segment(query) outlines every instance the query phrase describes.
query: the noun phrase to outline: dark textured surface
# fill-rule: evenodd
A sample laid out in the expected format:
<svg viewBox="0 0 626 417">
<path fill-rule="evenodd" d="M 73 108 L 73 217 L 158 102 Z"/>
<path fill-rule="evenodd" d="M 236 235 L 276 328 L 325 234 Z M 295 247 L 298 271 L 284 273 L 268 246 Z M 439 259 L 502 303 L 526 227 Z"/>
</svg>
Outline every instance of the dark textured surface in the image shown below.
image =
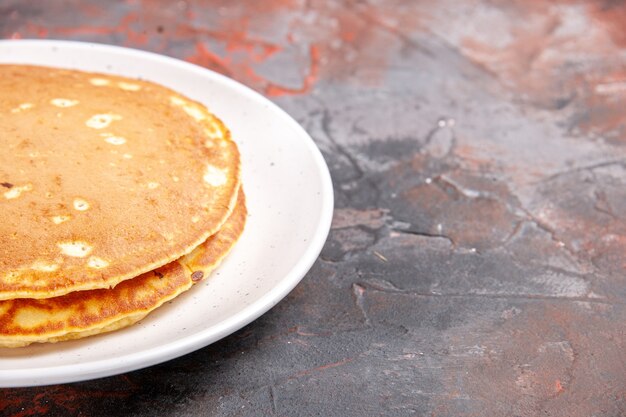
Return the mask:
<svg viewBox="0 0 626 417">
<path fill-rule="evenodd" d="M 335 1 L 309 0 L 165 2 L 150 1 L 30 2 L 1 0 L 0 5 L 0 36 L 7 38 L 57 38 L 103 42 L 151 50 L 191 61 L 231 76 L 270 97 L 302 123 L 320 146 L 330 166 L 336 190 L 335 223 L 320 259 L 300 285 L 273 310 L 234 335 L 185 357 L 129 374 L 77 384 L 0 391 L 0 413 L 7 415 L 165 416 L 194 415 L 259 416 L 626 416 L 626 4 L 613 1 L 467 1 Z"/>
</svg>

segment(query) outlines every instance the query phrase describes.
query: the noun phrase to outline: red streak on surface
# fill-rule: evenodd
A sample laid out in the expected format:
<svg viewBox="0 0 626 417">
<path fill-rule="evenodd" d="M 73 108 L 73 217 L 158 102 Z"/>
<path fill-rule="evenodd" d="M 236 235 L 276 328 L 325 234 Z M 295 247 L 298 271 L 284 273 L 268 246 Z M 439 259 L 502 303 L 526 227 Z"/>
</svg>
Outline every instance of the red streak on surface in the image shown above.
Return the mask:
<svg viewBox="0 0 626 417">
<path fill-rule="evenodd" d="M 209 29 L 198 27 L 185 23 L 177 25 L 174 31 L 176 37 L 187 38 L 209 38 L 217 40 L 225 44 L 225 49 L 228 54 L 233 54 L 242 51 L 246 52 L 251 61 L 257 63 L 264 61 L 274 54 L 282 50 L 279 45 L 251 36 L 246 32 L 247 21 L 245 18 L 240 26 L 239 24 L 237 29 Z"/>
<path fill-rule="evenodd" d="M 206 47 L 202 42 L 198 41 L 195 46 L 196 52 L 195 54 L 187 57 L 188 61 L 198 65 L 206 67 L 228 75 L 230 72 L 229 68 L 230 62 L 227 58 L 224 58 L 214 53 L 208 49 Z"/>
<path fill-rule="evenodd" d="M 626 78 L 626 64 L 622 57 L 626 48 L 626 32 L 624 24 L 626 20 L 626 4 L 622 2 L 560 0 L 555 2 L 531 1 L 496 2 L 490 6 L 499 12 L 493 14 L 490 23 L 495 27 L 505 28 L 507 41 L 503 43 L 485 35 L 487 31 L 472 29 L 458 29 L 466 35 L 461 37 L 460 45 L 463 54 L 500 80 L 507 89 L 520 96 L 527 102 L 542 108 L 561 108 L 576 109 L 571 118 L 581 132 L 602 135 L 615 142 L 625 143 L 626 115 L 623 111 L 623 103 L 626 91 L 616 87 L 612 89 L 606 84 Z M 578 15 L 580 20 L 576 25 L 565 17 L 570 13 Z M 602 84 L 603 92 L 598 94 L 597 84 Z"/>
<path fill-rule="evenodd" d="M 288 95 L 305 94 L 309 92 L 313 87 L 318 78 L 320 53 L 318 47 L 313 44 L 310 48 L 310 65 L 308 74 L 304 77 L 302 86 L 296 89 L 284 87 L 271 83 L 267 86 L 265 91 L 267 95 L 275 97 L 279 96 Z"/>
<path fill-rule="evenodd" d="M 561 383 L 560 380 L 557 379 L 555 382 L 555 389 L 557 393 L 558 394 L 560 394 L 563 390 L 564 392 L 564 388 L 563 388 Z"/>
<path fill-rule="evenodd" d="M 121 399 L 125 399 L 132 395 L 132 391 L 136 388 L 131 386 L 126 390 L 121 389 L 113 391 L 103 390 L 99 391 L 95 390 L 83 390 L 67 385 L 59 385 L 46 387 L 39 390 L 5 389 L 0 400 L 0 414 L 15 417 L 22 417 L 38 415 L 45 415 L 53 409 L 53 407 L 58 408 L 71 415 L 75 415 L 80 409 L 85 400 L 100 398 Z"/>
<path fill-rule="evenodd" d="M 114 28 L 106 27 L 84 26 L 80 26 L 78 27 L 58 27 L 54 29 L 55 33 L 63 35 L 77 35 L 86 34 L 107 35 L 112 33 L 116 30 Z"/>
<path fill-rule="evenodd" d="M 346 358 L 346 359 L 336 362 L 323 365 L 313 368 L 304 370 L 297 373 L 288 379 L 298 378 L 312 373 L 326 370 L 341 366 L 348 363 L 352 362 L 355 358 Z"/>
<path fill-rule="evenodd" d="M 313 87 L 318 78 L 319 66 L 319 49 L 314 45 L 310 47 L 310 63 L 308 73 L 304 76 L 302 86 L 298 88 L 292 88 L 280 85 L 266 79 L 258 74 L 250 64 L 246 63 L 238 63 L 228 56 L 221 56 L 211 51 L 201 43 L 199 41 L 196 45 L 196 53 L 187 57 L 187 60 L 193 63 L 210 68 L 228 75 L 234 73 L 241 74 L 238 76 L 244 76 L 244 80 L 251 84 L 259 86 L 268 96 L 278 96 L 304 94 L 310 91 Z"/>
<path fill-rule="evenodd" d="M 145 31 L 135 31 L 130 26 L 139 21 L 139 13 L 128 13 L 122 20 L 120 25 L 124 30 L 127 36 L 127 43 L 131 45 L 143 45 L 147 43 L 148 37 Z"/>
<path fill-rule="evenodd" d="M 473 364 L 464 366 L 463 392 L 474 400 L 470 411 L 464 408 L 451 410 L 447 415 L 471 416 L 530 415 L 563 416 L 590 416 L 597 412 L 598 398 L 623 398 L 623 386 L 610 381 L 623 379 L 626 354 L 623 337 L 625 325 L 623 308 L 607 305 L 584 306 L 573 303 L 563 303 L 543 305 L 536 303 L 523 303 L 519 313 L 491 329 L 488 337 L 478 331 L 474 339 L 464 339 L 462 344 L 475 343 L 484 345 L 488 351 L 493 350 L 499 353 L 476 358 Z M 449 387 L 450 393 L 459 388 L 456 382 Z M 608 316 L 615 318 L 616 322 L 607 320 Z M 445 405 L 452 406 L 447 400 Z"/>
<path fill-rule="evenodd" d="M 622 47 L 626 47 L 626 32 L 625 28 L 626 16 L 626 7 L 623 2 L 604 2 L 596 1 L 594 2 L 589 2 L 588 7 L 590 15 L 606 28 L 607 31 L 617 46 Z"/>
<path fill-rule="evenodd" d="M 28 24 L 27 22 L 27 31 L 31 33 L 35 33 L 37 37 L 44 38 L 48 37 L 49 31 L 47 28 L 33 24 L 33 23 L 29 22 Z"/>
<path fill-rule="evenodd" d="M 0 36 L 17 38 L 26 37 L 73 39 L 119 44 L 160 52 L 164 52 L 226 74 L 274 97 L 309 93 L 320 79 L 335 79 L 372 85 L 383 79 L 388 60 L 398 45 L 400 29 L 404 32 L 415 28 L 421 19 L 419 5 L 376 4 L 343 2 L 276 0 L 242 3 L 211 0 L 202 3 L 194 1 L 164 3 L 153 0 L 127 0 L 106 8 L 99 5 L 76 3 L 77 19 L 69 20 L 56 17 L 64 10 L 62 6 L 50 6 L 41 16 L 31 19 L 16 5 L 13 13 L 16 17 Z M 268 79 L 258 67 L 280 53 L 283 64 L 296 68 L 306 67 L 308 59 L 308 70 L 302 75 L 300 86 L 288 85 L 279 79 Z"/>
</svg>

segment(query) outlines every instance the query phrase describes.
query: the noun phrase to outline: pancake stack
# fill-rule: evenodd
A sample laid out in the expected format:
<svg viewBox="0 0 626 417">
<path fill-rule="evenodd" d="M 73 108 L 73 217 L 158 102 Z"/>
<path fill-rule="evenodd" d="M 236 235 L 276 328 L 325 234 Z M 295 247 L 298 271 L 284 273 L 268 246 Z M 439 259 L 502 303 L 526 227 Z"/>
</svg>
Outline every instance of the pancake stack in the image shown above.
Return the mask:
<svg viewBox="0 0 626 417">
<path fill-rule="evenodd" d="M 132 324 L 207 277 L 233 247 L 243 231 L 247 214 L 241 181 L 239 152 L 225 125 L 202 105 L 155 83 L 108 75 L 24 65 L 0 65 L 0 300 L 0 347 L 20 347 L 36 342 L 53 342 L 79 338 L 119 329 Z"/>
</svg>

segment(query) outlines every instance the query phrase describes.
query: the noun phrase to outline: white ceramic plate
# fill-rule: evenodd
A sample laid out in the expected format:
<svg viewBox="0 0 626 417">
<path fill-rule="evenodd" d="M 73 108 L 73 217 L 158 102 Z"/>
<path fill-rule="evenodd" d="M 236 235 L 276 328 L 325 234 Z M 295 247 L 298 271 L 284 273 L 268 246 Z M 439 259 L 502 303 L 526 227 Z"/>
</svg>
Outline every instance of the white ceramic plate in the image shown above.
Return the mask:
<svg viewBox="0 0 626 417">
<path fill-rule="evenodd" d="M 0 387 L 30 386 L 78 381 L 112 375 L 148 366 L 180 356 L 223 338 L 259 317 L 286 296 L 304 276 L 318 256 L 329 232 L 333 206 L 332 184 L 328 170 L 320 152 L 306 132 L 280 108 L 250 89 L 226 77 L 194 65 L 160 55 L 112 46 L 62 41 L 0 41 L 0 63 L 23 63 L 80 69 L 148 79 L 169 87 L 206 104 L 230 128 L 242 154 L 243 178 L 250 216 L 244 234 L 233 251 L 211 278 L 151 314 L 138 324 L 127 329 L 81 340 L 48 345 L 37 345 L 22 349 L 0 349 Z"/>
</svg>

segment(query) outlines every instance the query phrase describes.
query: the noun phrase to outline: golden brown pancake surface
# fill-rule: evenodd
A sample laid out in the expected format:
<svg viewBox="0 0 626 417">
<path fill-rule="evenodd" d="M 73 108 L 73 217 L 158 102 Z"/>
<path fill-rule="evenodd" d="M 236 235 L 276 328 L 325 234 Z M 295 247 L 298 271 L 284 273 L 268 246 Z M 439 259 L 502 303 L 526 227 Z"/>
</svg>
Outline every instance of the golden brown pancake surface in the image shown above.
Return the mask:
<svg viewBox="0 0 626 417">
<path fill-rule="evenodd" d="M 164 303 L 190 288 L 193 284 L 207 277 L 228 253 L 242 234 L 245 225 L 247 213 L 243 191 L 240 191 L 235 208 L 220 230 L 186 256 L 159 268 L 123 282 L 111 289 L 101 289 L 75 292 L 54 298 L 40 299 L 19 299 L 0 301 L 0 347 L 19 347 L 38 342 L 54 342 L 85 337 L 118 329 L 133 324 Z"/>
<path fill-rule="evenodd" d="M 54 297 L 74 291 L 107 288 L 168 263 L 188 253 L 218 230 L 233 209 L 240 180 L 239 154 L 224 125 L 202 106 L 168 89 L 149 82 L 106 75 L 39 67 L 0 64 L 0 292 L 0 299 Z"/>
</svg>

